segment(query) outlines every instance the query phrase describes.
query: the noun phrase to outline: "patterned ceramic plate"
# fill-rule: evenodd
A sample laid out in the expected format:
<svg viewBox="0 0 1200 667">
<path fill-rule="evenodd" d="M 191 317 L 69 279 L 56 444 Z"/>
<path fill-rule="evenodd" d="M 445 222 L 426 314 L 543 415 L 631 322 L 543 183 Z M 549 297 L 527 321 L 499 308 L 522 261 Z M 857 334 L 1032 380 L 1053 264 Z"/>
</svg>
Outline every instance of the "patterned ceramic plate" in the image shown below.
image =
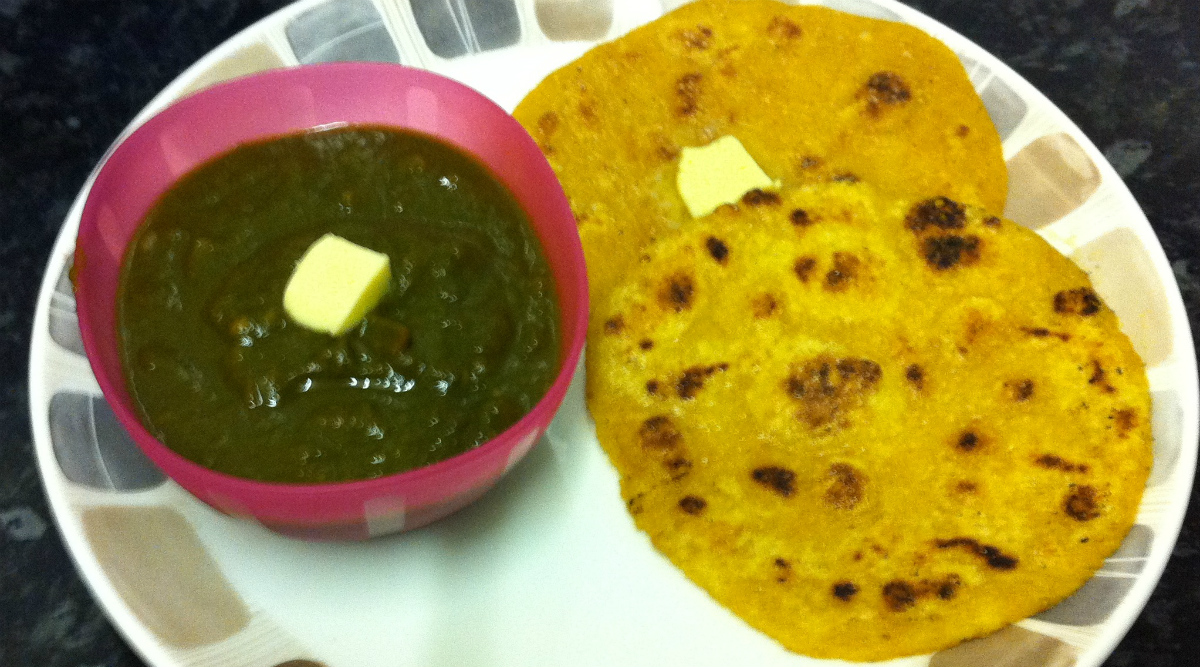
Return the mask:
<svg viewBox="0 0 1200 667">
<path fill-rule="evenodd" d="M 104 402 L 82 352 L 71 290 L 66 276 L 86 184 L 65 222 L 40 292 L 31 355 L 30 400 L 39 466 L 57 522 L 78 567 L 119 630 L 148 662 L 156 666 L 357 667 L 412 665 L 815 665 L 816 661 L 788 653 L 714 603 L 657 554 L 628 518 L 585 409 L 579 376 L 543 442 L 483 500 L 449 519 L 420 531 L 356 544 L 316 544 L 294 541 L 213 512 L 163 477 L 136 449 Z M 1197 377 L 1194 350 L 1184 310 L 1166 258 L 1146 219 L 1115 172 L 1074 124 L 1012 70 L 953 31 L 892 0 L 826 0 L 829 6 L 865 15 L 911 23 L 940 38 L 959 53 L 1003 138 L 1011 183 L 1007 216 L 1036 230 L 1090 273 L 1098 291 L 1117 313 L 1147 366 L 1154 403 L 1155 462 L 1137 524 L 1118 551 L 1080 592 L 1050 610 L 991 636 L 933 655 L 894 661 L 895 666 L 929 667 L 1092 667 L 1103 661 L 1138 614 L 1162 573 L 1184 516 L 1197 454 Z M 380 60 L 428 68 L 474 86 L 510 110 L 543 76 L 599 41 L 617 36 L 681 3 L 655 0 L 303 0 L 255 24 L 195 64 L 142 111 L 134 126 L 171 101 L 206 84 L 269 68 L 333 60 Z"/>
</svg>

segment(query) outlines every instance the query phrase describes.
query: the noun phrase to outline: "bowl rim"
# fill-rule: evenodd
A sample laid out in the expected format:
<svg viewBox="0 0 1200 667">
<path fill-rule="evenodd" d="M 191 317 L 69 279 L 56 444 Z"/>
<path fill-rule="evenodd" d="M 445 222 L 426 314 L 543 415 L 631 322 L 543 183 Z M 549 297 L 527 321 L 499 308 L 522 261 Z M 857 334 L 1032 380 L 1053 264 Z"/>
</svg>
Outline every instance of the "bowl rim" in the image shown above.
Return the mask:
<svg viewBox="0 0 1200 667">
<path fill-rule="evenodd" d="M 134 138 L 147 136 L 212 96 L 282 81 L 316 82 L 348 74 L 383 78 L 394 82 L 397 78 L 428 81 L 452 89 L 507 117 L 520 136 L 513 137 L 541 157 L 534 166 L 558 186 L 552 190 L 560 210 L 570 222 L 576 238 L 562 259 L 565 271 L 551 271 L 557 295 L 572 295 L 577 306 L 571 314 L 560 300 L 558 320 L 561 338 L 558 370 L 553 381 L 533 407 L 503 431 L 467 451 L 421 467 L 373 478 L 317 483 L 297 483 L 256 480 L 232 475 L 203 466 L 171 449 L 147 429 L 136 412 L 119 399 L 124 396 L 134 400 L 128 390 L 122 391 L 98 361 L 101 354 L 89 308 L 79 308 L 77 313 L 85 355 L 106 400 L 139 449 L 174 481 L 176 469 L 204 478 L 222 490 L 271 495 L 286 499 L 330 495 L 373 495 L 400 485 L 415 484 L 460 468 L 468 469 L 483 462 L 497 449 L 503 449 L 538 431 L 538 423 L 551 421 L 577 371 L 585 343 L 589 308 L 587 272 L 573 213 L 553 171 L 535 141 L 510 114 L 484 94 L 452 78 L 423 69 L 392 63 L 366 62 L 330 62 L 277 68 L 237 77 L 191 92 L 166 106 L 120 138 L 95 170 L 95 177 L 85 199 L 76 236 L 76 249 L 82 245 L 82 237 L 94 230 L 97 184 L 105 179 L 110 164 L 123 157 Z M 495 167 L 451 138 L 381 121 L 368 124 L 420 133 L 467 153 L 505 186 Z M 330 127 L 326 122 L 301 130 L 262 134 L 249 141 L 259 141 Z M 77 301 L 83 302 L 90 288 L 82 280 L 74 286 Z M 548 260 L 551 255 L 535 225 L 531 225 Z M 246 142 L 242 141 L 204 160 L 210 160 Z M 579 275 L 560 275 L 575 270 Z M 193 165 L 186 174 L 203 162 Z"/>
</svg>

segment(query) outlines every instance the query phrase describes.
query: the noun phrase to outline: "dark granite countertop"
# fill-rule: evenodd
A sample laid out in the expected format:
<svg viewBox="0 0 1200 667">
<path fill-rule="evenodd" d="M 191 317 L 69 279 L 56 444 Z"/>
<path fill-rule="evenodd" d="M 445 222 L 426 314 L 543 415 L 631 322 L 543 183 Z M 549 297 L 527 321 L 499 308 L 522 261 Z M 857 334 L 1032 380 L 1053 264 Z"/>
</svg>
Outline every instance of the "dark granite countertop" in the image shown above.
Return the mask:
<svg viewBox="0 0 1200 667">
<path fill-rule="evenodd" d="M 21 665 L 89 667 L 142 664 L 107 622 L 77 574 L 53 525 L 34 462 L 27 402 L 30 325 L 38 286 L 53 242 L 71 202 L 91 169 L 120 131 L 147 102 L 187 66 L 245 26 L 287 3 L 282 0 L 204 0 L 87 2 L 82 0 L 0 0 L 0 667 Z M 1108 157 L 1146 212 L 1163 245 L 1184 296 L 1193 330 L 1200 328 L 1200 0 L 1010 0 L 1002 3 L 967 0 L 925 0 L 909 3 L 965 34 L 1016 69 L 1064 110 Z M 1194 665 L 1200 657 L 1200 510 L 1194 502 L 1166 573 L 1142 615 L 1108 661 L 1108 667 Z"/>
</svg>

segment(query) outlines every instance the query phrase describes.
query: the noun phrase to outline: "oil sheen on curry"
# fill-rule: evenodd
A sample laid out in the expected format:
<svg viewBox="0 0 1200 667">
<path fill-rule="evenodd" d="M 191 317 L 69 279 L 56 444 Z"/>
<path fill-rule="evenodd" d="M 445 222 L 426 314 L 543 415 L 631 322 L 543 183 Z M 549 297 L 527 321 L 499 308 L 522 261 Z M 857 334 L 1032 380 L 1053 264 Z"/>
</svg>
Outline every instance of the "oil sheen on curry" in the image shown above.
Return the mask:
<svg viewBox="0 0 1200 667">
<path fill-rule="evenodd" d="M 241 146 L 197 168 L 166 193 L 149 213 L 126 255 L 118 300 L 121 343 L 126 378 L 145 425 L 162 443 L 201 465 L 239 477 L 287 483 L 314 483 L 372 478 L 423 466 L 465 452 L 507 429 L 534 406 L 551 384 L 559 365 L 558 310 L 551 273 L 528 219 L 510 193 L 475 159 L 430 138 L 389 128 L 357 126 L 282 137 Z M 392 274 L 386 295 L 363 320 L 339 337 L 308 330 L 289 319 L 282 305 L 285 286 L 304 250 L 328 232 L 389 256 Z"/>
</svg>

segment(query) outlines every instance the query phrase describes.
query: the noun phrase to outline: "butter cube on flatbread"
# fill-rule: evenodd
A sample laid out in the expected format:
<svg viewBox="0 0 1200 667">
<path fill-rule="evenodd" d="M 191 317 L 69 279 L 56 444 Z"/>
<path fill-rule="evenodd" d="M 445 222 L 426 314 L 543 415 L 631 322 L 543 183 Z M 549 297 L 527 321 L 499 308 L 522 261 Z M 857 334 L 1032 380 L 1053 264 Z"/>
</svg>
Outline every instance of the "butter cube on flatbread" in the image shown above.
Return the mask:
<svg viewBox="0 0 1200 667">
<path fill-rule="evenodd" d="M 376 306 L 386 291 L 391 277 L 388 255 L 358 245 L 333 234 L 326 234 L 312 244 L 300 259 L 286 287 L 283 300 L 285 311 L 292 320 L 306 328 L 336 336 L 340 335 L 356 324 Z"/>
<path fill-rule="evenodd" d="M 677 178 L 678 190 L 693 218 L 701 218 L 711 213 L 720 206 L 726 204 L 735 204 L 748 192 L 755 189 L 779 188 L 780 183 L 771 179 L 761 168 L 736 137 L 726 135 L 703 147 L 686 147 L 682 149 Z"/>
</svg>

